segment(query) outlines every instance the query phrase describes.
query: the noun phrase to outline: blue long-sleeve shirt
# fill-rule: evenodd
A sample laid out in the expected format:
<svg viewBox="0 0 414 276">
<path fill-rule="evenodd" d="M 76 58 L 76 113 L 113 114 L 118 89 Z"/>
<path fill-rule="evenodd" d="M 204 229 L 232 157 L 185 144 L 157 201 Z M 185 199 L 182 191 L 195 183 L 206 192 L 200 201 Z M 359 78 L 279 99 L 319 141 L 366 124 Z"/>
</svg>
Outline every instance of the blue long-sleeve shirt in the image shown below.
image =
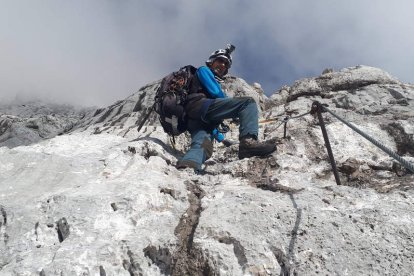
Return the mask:
<svg viewBox="0 0 414 276">
<path fill-rule="evenodd" d="M 226 94 L 222 91 L 221 86 L 215 78 L 213 73 L 209 67 L 205 66 L 200 66 L 202 67 L 199 67 L 196 73 L 198 78 L 205 89 L 213 99 L 218 98 L 227 98 Z"/>
<path fill-rule="evenodd" d="M 205 66 L 201 66 L 196 73 L 199 80 L 201 84 L 210 96 L 211 99 L 220 98 L 226 98 L 227 96 L 221 88 L 221 86 L 215 78 L 213 73 L 209 67 Z M 211 139 L 215 139 L 219 142 L 222 142 L 224 139 L 224 135 L 215 128 L 212 132 Z M 204 102 L 203 109 L 203 114 L 202 118 L 203 118 L 209 106 L 212 102 L 212 100 Z"/>
</svg>

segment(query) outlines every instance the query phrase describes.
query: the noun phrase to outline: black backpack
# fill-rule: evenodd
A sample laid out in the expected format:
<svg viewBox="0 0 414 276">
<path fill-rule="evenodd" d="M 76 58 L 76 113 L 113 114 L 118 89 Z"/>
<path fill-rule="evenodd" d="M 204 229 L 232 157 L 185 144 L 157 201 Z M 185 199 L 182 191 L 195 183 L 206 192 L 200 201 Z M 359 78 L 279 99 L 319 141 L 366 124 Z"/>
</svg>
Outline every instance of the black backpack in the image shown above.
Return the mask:
<svg viewBox="0 0 414 276">
<path fill-rule="evenodd" d="M 187 65 L 172 73 L 163 78 L 155 96 L 154 109 L 157 114 L 159 114 L 159 120 L 165 132 L 171 136 L 175 136 L 179 135 L 187 130 L 187 118 L 184 106 L 188 95 L 190 92 L 190 87 L 191 81 L 197 70 L 194 66 Z"/>
</svg>

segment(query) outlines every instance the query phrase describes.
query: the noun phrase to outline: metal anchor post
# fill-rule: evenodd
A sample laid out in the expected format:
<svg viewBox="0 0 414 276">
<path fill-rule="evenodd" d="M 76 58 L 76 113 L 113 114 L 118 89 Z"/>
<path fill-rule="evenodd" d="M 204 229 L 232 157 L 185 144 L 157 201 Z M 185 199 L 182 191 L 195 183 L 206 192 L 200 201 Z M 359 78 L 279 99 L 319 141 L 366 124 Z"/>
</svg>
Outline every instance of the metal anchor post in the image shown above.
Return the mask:
<svg viewBox="0 0 414 276">
<path fill-rule="evenodd" d="M 330 144 L 324 121 L 322 115 L 323 108 L 321 104 L 317 101 L 314 101 L 312 105 L 311 112 L 312 115 L 316 112 L 318 116 L 319 122 L 324 139 L 330 161 L 335 178 L 337 185 L 341 185 L 339 176 L 334 158 Z"/>
</svg>

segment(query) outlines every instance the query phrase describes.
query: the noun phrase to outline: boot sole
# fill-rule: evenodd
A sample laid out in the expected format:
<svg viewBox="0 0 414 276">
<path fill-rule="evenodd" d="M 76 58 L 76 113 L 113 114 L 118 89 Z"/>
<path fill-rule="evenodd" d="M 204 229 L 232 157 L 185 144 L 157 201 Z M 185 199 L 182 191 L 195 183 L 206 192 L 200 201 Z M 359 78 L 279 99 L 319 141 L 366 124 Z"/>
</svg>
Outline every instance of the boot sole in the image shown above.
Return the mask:
<svg viewBox="0 0 414 276">
<path fill-rule="evenodd" d="M 268 157 L 273 154 L 272 153 L 276 151 L 276 148 L 274 151 L 266 153 L 260 153 L 254 154 L 248 153 L 244 154 L 240 154 L 240 151 L 238 155 L 238 156 L 240 160 L 246 158 L 256 157 L 260 158 L 264 158 Z"/>
</svg>

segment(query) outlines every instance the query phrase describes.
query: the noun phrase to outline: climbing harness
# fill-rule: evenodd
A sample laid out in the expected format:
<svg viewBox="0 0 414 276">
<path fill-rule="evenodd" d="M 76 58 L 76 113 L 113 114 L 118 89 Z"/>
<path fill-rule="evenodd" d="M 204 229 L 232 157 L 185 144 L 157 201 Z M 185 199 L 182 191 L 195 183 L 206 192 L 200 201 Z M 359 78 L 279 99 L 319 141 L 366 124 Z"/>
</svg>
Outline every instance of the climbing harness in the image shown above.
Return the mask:
<svg viewBox="0 0 414 276">
<path fill-rule="evenodd" d="M 218 131 L 223 134 L 227 133 L 230 129 L 230 127 L 222 122 L 217 128 Z"/>
<path fill-rule="evenodd" d="M 317 114 L 328 153 L 335 178 L 338 185 L 341 185 L 338 172 L 336 166 L 334 158 L 327 133 L 322 115 L 323 112 L 327 112 L 329 113 L 346 125 L 359 134 L 379 148 L 396 160 L 406 168 L 414 173 L 414 165 L 410 162 L 406 160 L 390 149 L 364 132 L 342 118 L 317 101 L 314 101 L 312 105 L 310 113 L 313 114 Z"/>
<path fill-rule="evenodd" d="M 225 135 L 230 129 L 230 127 L 222 122 L 218 126 L 213 129 L 211 136 L 211 138 L 213 141 L 222 142 L 225 140 Z M 223 144 L 226 145 L 226 143 Z"/>
</svg>

